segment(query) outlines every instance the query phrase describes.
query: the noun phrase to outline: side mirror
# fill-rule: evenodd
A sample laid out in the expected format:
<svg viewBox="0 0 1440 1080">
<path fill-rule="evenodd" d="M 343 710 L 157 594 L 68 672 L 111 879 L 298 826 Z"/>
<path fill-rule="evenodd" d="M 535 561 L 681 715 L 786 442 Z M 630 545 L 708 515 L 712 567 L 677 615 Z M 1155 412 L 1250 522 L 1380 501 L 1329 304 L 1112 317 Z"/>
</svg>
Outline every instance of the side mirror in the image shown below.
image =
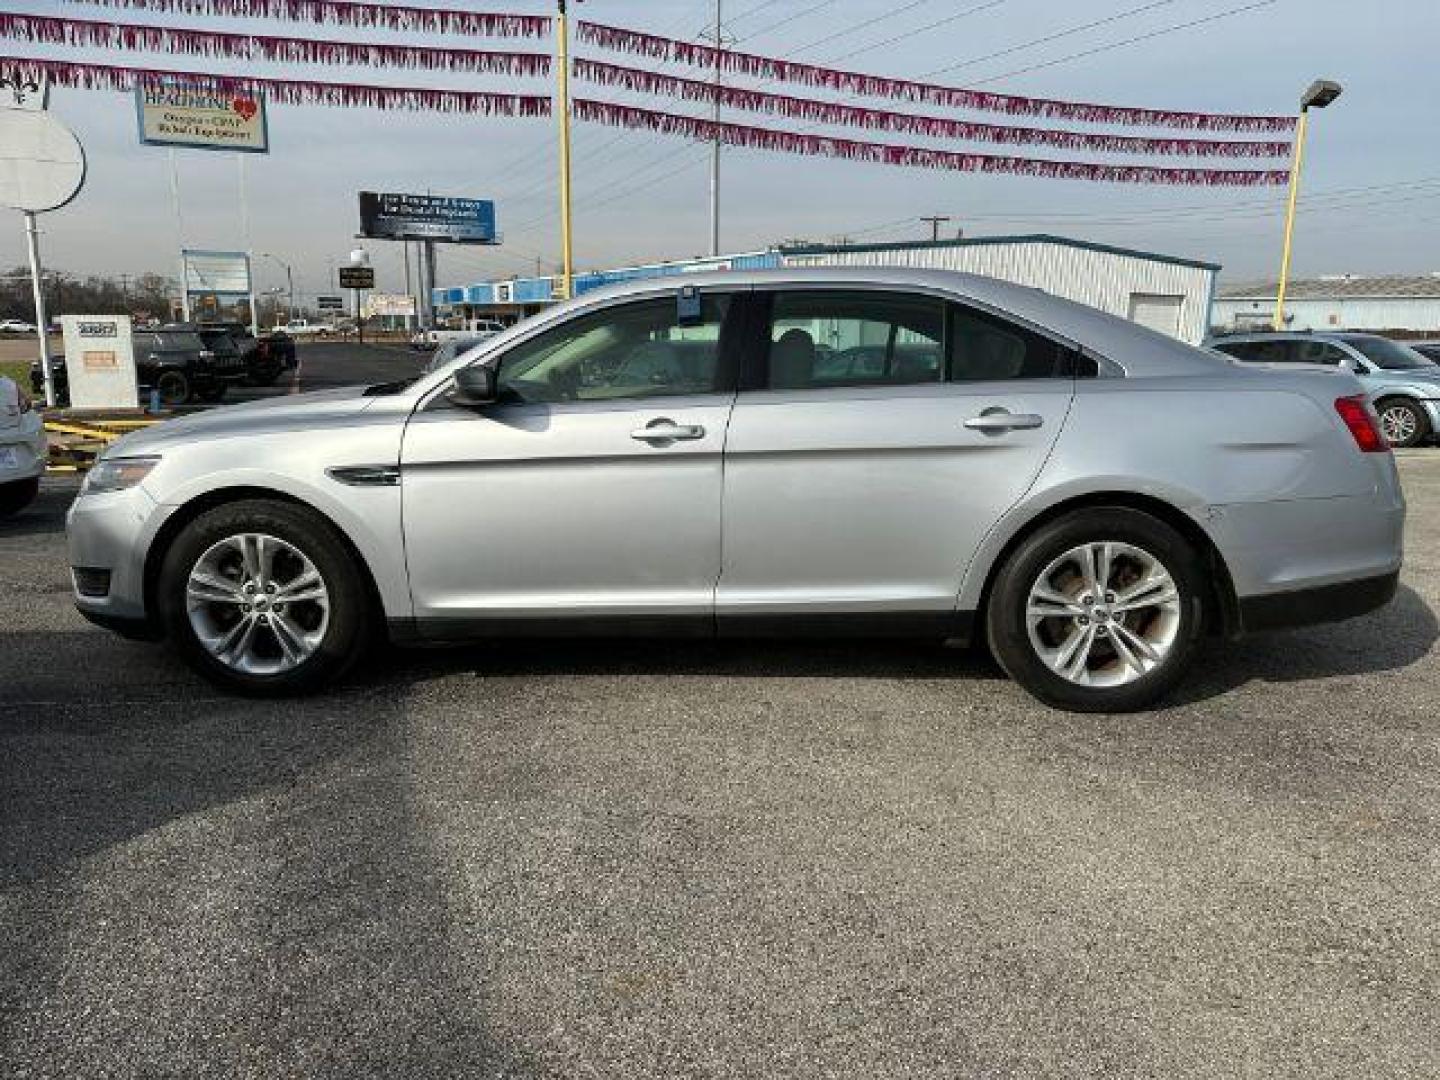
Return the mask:
<svg viewBox="0 0 1440 1080">
<path fill-rule="evenodd" d="M 456 371 L 454 387 L 448 394 L 449 399 L 456 404 L 467 407 L 475 407 L 494 403 L 497 397 L 496 374 L 493 367 L 483 364 L 473 364 Z"/>
</svg>

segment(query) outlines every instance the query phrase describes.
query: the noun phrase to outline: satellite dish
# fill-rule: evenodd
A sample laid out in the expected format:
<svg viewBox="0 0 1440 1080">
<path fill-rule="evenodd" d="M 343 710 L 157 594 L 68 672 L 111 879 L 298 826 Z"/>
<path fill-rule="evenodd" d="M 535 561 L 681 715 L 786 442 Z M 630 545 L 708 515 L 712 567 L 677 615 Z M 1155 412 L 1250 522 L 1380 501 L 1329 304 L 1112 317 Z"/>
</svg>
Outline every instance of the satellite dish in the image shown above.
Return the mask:
<svg viewBox="0 0 1440 1080">
<path fill-rule="evenodd" d="M 74 134 L 50 113 L 0 107 L 0 205 L 35 213 L 58 209 L 71 201 L 82 187 L 86 170 L 84 153 Z"/>
</svg>

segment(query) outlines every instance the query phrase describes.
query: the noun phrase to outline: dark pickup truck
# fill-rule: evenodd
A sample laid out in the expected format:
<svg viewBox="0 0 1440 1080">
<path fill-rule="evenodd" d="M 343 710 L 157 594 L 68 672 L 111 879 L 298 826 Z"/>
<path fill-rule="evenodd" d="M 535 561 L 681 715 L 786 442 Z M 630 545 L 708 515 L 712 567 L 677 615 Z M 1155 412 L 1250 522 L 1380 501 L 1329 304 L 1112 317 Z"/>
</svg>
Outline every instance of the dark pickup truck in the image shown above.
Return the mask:
<svg viewBox="0 0 1440 1080">
<path fill-rule="evenodd" d="M 202 337 L 212 334 L 226 334 L 240 350 L 246 369 L 245 381 L 252 386 L 270 386 L 286 371 L 296 368 L 297 357 L 294 339 L 282 332 L 271 332 L 256 336 L 246 324 L 238 322 L 217 322 L 199 323 Z"/>
</svg>

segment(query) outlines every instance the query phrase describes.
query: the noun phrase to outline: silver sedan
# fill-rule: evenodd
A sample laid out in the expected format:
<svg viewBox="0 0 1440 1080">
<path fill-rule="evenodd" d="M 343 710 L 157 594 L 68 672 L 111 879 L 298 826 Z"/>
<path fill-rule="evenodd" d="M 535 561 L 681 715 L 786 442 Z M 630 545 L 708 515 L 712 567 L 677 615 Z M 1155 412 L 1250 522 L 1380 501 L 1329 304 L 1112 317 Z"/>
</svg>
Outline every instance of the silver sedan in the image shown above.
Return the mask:
<svg viewBox="0 0 1440 1080">
<path fill-rule="evenodd" d="M 1119 711 L 1147 707 L 1179 683 L 1202 638 L 1354 616 L 1386 603 L 1397 587 L 1404 508 L 1394 464 L 1359 382 L 1343 370 L 1256 370 L 1040 291 L 964 274 L 871 268 L 727 273 L 631 284 L 589 294 L 510 329 L 415 382 L 286 397 L 176 420 L 120 440 L 92 472 L 69 517 L 69 543 L 78 607 L 88 618 L 134 637 L 165 638 L 204 675 L 239 692 L 280 695 L 323 687 L 354 665 L 378 629 L 402 644 L 533 634 L 902 635 L 987 644 L 1005 670 L 1037 697 L 1060 708 Z"/>
</svg>

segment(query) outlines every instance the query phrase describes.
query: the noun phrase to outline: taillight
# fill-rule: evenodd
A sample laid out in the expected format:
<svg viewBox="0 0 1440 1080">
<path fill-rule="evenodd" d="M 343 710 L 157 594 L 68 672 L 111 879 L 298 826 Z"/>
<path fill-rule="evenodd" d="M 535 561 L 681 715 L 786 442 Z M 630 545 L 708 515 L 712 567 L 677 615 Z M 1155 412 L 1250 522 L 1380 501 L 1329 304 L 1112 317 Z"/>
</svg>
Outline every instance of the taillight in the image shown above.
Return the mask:
<svg viewBox="0 0 1440 1080">
<path fill-rule="evenodd" d="M 1360 450 L 1367 453 L 1381 453 L 1389 451 L 1389 447 L 1378 426 L 1375 415 L 1368 405 L 1367 398 L 1363 395 L 1336 398 L 1335 409 L 1350 432 Z"/>
</svg>

